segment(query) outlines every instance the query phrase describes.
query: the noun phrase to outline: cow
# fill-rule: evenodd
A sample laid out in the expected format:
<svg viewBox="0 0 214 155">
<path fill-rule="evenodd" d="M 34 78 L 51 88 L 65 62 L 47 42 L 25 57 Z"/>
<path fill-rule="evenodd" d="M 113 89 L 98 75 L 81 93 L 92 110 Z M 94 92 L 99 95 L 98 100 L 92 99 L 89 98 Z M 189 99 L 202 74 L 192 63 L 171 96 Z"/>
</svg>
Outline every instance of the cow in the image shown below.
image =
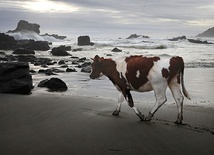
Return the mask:
<svg viewBox="0 0 214 155">
<path fill-rule="evenodd" d="M 190 96 L 186 89 L 184 85 L 184 63 L 183 58 L 178 56 L 172 57 L 149 57 L 138 55 L 127 56 L 116 58 L 107 58 L 99 57 L 97 54 L 93 59 L 92 67 L 90 75 L 90 79 L 95 79 L 100 77 L 103 75 L 107 76 L 110 80 L 115 86 L 120 93 L 118 101 L 118 105 L 116 109 L 113 113 L 113 115 L 119 115 L 121 109 L 121 105 L 125 98 L 129 105 L 134 111 L 141 121 L 151 121 L 151 120 L 155 113 L 167 100 L 166 95 L 166 90 L 168 86 L 178 107 L 178 111 L 177 120 L 174 122 L 177 124 L 182 124 L 183 116 L 183 104 L 184 96 L 190 100 Z M 156 103 L 146 118 L 134 105 L 133 99 L 130 91 L 146 92 L 153 90 L 156 98 Z M 182 87 L 182 92 L 180 91 Z"/>
</svg>

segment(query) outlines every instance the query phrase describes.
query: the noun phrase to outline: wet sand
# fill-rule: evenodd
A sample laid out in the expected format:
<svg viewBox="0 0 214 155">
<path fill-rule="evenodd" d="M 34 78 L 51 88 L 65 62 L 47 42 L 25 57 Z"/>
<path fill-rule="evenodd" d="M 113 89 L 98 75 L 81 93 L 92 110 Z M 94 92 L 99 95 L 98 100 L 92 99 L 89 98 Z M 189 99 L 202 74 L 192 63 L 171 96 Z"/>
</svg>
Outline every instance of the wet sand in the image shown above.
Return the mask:
<svg viewBox="0 0 214 155">
<path fill-rule="evenodd" d="M 213 109 L 208 109 L 197 107 L 184 107 L 184 121 L 185 125 L 178 126 L 173 123 L 177 116 L 177 111 L 176 106 L 170 105 L 164 105 L 157 113 L 152 121 L 148 123 L 139 121 L 138 117 L 134 113 L 124 102 L 120 116 L 116 117 L 111 115 L 117 104 L 111 100 L 104 100 L 97 98 L 73 96 L 47 95 L 38 95 L 34 94 L 27 96 L 0 94 L 0 155 L 6 155 L 10 154 L 17 155 L 44 155 L 48 154 L 55 155 L 86 155 L 91 154 L 96 155 L 103 154 L 101 155 L 118 154 L 124 155 L 153 154 L 189 154 L 199 154 L 208 155 L 214 154 L 214 149 L 213 145 L 214 139 L 214 120 Z M 136 104 L 143 113 L 147 114 L 152 106 Z"/>
</svg>

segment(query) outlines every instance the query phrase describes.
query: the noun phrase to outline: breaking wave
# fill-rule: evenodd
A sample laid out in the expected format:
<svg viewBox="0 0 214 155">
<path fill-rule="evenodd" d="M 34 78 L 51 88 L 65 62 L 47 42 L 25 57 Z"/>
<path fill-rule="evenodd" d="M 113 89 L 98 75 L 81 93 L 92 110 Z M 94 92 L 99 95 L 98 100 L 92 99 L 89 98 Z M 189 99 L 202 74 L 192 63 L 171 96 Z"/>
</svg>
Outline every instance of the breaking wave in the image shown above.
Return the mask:
<svg viewBox="0 0 214 155">
<path fill-rule="evenodd" d="M 20 32 L 8 33 L 7 34 L 14 37 L 16 41 L 17 40 L 32 40 L 30 39 L 37 41 L 44 41 L 53 42 L 58 41 L 60 40 L 53 38 L 55 37 L 45 36 L 41 36 L 35 32 L 29 31 L 22 31 L 24 32 Z"/>
</svg>

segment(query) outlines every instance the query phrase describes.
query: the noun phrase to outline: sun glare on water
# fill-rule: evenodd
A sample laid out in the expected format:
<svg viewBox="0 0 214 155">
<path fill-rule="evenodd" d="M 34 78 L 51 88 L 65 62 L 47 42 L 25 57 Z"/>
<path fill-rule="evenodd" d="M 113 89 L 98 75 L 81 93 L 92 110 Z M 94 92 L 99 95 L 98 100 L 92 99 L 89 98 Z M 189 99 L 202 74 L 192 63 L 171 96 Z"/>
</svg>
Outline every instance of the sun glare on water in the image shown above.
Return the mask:
<svg viewBox="0 0 214 155">
<path fill-rule="evenodd" d="M 33 1 L 27 1 L 23 2 L 23 5 L 22 6 L 26 9 L 31 10 L 37 12 L 62 12 L 60 13 L 73 12 L 78 10 L 78 8 L 77 7 L 66 4 L 67 3 L 57 2 L 55 0 L 55 2 L 47 0 L 37 0 Z"/>
</svg>

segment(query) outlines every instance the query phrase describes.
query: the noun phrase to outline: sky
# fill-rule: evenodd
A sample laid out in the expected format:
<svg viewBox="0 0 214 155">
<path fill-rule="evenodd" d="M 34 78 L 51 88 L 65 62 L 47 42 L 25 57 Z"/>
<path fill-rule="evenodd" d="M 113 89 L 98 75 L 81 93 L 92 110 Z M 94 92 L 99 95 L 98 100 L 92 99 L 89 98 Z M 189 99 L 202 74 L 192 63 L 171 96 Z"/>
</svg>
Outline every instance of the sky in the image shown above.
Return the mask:
<svg viewBox="0 0 214 155">
<path fill-rule="evenodd" d="M 214 27 L 214 0 L 18 0 L 20 1 L 12 0 L 0 0 L 0 32 L 5 32 L 15 29 L 19 20 L 25 20 L 31 23 L 36 23 L 40 25 L 40 34 L 46 33 L 64 35 L 74 37 L 82 35 L 86 35 L 100 37 L 127 37 L 132 34 L 146 35 L 152 37 L 156 37 L 160 36 L 167 37 L 175 37 L 183 35 L 190 36 L 194 36 L 210 28 Z"/>
</svg>

